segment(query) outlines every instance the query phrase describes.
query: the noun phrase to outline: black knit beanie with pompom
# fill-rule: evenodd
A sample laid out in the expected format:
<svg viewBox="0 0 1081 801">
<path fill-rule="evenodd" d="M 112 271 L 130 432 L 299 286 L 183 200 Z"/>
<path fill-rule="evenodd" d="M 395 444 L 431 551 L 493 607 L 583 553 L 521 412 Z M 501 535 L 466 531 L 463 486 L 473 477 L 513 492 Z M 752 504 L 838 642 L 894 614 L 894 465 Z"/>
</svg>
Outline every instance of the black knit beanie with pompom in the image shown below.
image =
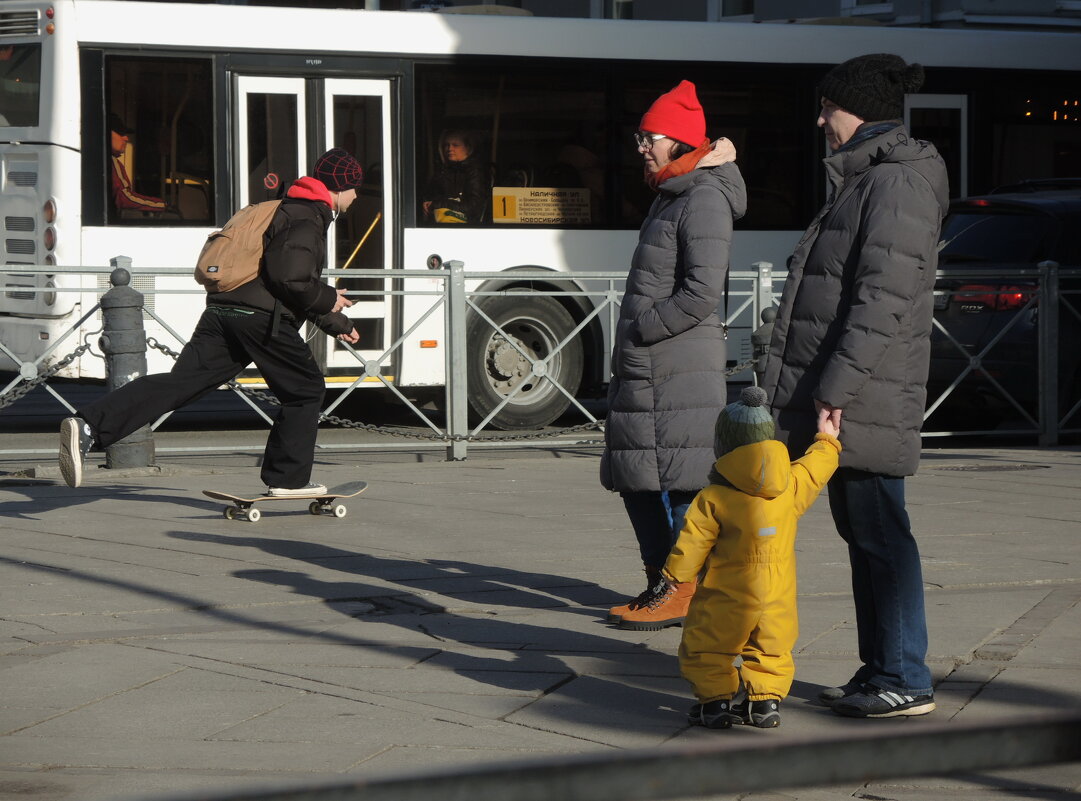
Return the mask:
<svg viewBox="0 0 1081 801">
<path fill-rule="evenodd" d="M 901 57 L 891 54 L 870 54 L 851 59 L 835 67 L 828 73 L 819 86 L 819 95 L 866 122 L 899 119 L 903 117 L 905 93 L 916 93 L 923 84 L 925 74 L 920 64 L 907 64 Z"/>
</svg>

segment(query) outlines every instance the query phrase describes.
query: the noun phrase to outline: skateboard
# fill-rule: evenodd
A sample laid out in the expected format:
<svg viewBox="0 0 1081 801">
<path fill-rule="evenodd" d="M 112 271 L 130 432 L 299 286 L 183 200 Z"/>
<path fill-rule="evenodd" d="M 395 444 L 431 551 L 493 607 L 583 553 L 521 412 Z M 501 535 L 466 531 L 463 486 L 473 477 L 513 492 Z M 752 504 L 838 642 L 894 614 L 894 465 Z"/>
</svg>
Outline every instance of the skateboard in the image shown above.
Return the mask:
<svg viewBox="0 0 1081 801">
<path fill-rule="evenodd" d="M 258 522 L 261 517 L 260 509 L 255 508 L 255 504 L 265 502 L 296 501 L 309 501 L 308 511 L 313 515 L 332 514 L 337 518 L 344 518 L 347 513 L 346 505 L 334 502 L 338 499 L 351 498 L 363 492 L 368 486 L 363 480 L 344 484 L 331 488 L 324 494 L 285 496 L 258 495 L 243 497 L 215 490 L 202 490 L 205 496 L 218 500 L 230 501 L 231 505 L 224 507 L 223 514 L 225 518 L 231 520 L 240 517 L 253 523 Z"/>
</svg>

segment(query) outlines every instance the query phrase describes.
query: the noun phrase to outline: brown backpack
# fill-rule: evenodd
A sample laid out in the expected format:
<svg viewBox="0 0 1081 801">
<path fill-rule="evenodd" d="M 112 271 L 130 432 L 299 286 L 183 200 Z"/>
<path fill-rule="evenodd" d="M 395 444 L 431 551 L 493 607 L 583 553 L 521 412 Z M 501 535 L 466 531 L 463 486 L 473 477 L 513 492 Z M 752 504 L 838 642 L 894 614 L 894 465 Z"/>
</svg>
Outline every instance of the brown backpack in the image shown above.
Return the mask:
<svg viewBox="0 0 1081 801">
<path fill-rule="evenodd" d="M 205 288 L 208 293 L 228 292 L 255 279 L 259 274 L 264 246 L 264 235 L 281 201 L 276 200 L 249 205 L 234 214 L 223 228 L 210 234 L 198 258 L 194 273 L 195 280 Z"/>
</svg>

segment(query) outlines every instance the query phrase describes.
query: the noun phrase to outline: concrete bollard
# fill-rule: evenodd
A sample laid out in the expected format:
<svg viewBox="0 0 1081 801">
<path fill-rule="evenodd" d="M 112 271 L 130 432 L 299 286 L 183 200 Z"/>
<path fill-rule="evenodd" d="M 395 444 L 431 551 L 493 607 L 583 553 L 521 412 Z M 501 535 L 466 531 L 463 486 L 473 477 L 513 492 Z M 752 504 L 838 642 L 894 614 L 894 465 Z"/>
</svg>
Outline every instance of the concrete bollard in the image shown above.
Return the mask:
<svg viewBox="0 0 1081 801">
<path fill-rule="evenodd" d="M 111 289 L 102 296 L 100 304 L 103 318 L 103 332 L 98 341 L 106 360 L 106 383 L 108 391 L 112 391 L 147 373 L 146 340 L 142 312 L 144 297 L 131 286 L 130 257 L 119 256 L 109 260 L 113 270 L 110 276 Z M 154 466 L 155 453 L 152 429 L 148 424 L 106 449 L 106 467 L 112 469 Z"/>
<path fill-rule="evenodd" d="M 763 382 L 772 334 L 777 311 L 773 306 L 762 309 L 761 313 L 762 325 L 753 331 L 750 338 L 752 347 L 752 354 L 755 359 L 755 363 L 753 368 L 756 378 L 756 385 L 761 386 Z"/>
</svg>

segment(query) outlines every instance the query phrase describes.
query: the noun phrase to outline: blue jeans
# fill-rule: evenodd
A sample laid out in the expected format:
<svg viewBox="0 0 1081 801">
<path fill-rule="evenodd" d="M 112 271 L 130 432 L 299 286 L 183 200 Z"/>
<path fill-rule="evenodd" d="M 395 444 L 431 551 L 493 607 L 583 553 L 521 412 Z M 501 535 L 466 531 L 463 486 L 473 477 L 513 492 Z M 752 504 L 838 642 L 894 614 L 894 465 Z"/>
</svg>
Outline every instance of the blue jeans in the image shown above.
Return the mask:
<svg viewBox="0 0 1081 801">
<path fill-rule="evenodd" d="M 827 485 L 831 511 L 840 536 L 848 543 L 861 666 L 853 678 L 880 688 L 918 695 L 933 693 L 931 675 L 925 661 L 928 644 L 920 557 L 905 507 L 904 479 L 841 467 Z"/>
<path fill-rule="evenodd" d="M 639 545 L 640 554 L 644 565 L 658 570 L 662 568 L 682 528 L 685 514 L 697 491 L 646 491 L 642 492 L 622 492 L 621 496 Z"/>
</svg>

